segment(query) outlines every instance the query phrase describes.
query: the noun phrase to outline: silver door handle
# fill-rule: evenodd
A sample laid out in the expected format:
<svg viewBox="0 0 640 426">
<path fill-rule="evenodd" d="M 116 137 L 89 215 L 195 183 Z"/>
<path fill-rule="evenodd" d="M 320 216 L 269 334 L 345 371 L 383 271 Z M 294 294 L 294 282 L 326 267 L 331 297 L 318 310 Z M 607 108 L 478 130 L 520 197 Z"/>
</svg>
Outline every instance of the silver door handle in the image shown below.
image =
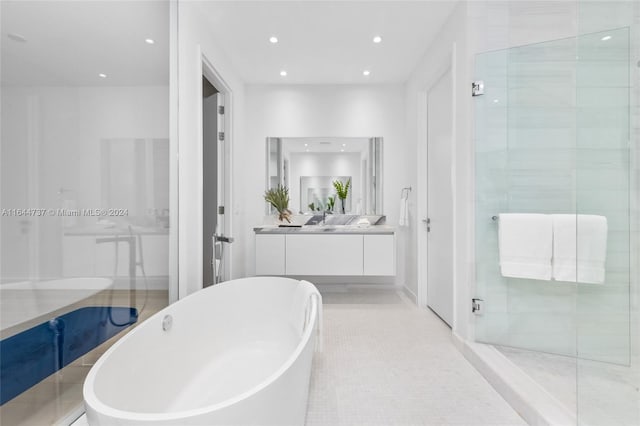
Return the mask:
<svg viewBox="0 0 640 426">
<path fill-rule="evenodd" d="M 430 225 L 431 221 L 430 218 L 425 218 L 427 219 L 422 219 L 422 222 L 426 224 L 427 226 L 427 232 L 430 232 Z"/>
<path fill-rule="evenodd" d="M 214 243 L 217 242 L 233 243 L 234 239 L 233 237 L 229 237 L 222 235 L 214 235 L 213 238 Z"/>
</svg>

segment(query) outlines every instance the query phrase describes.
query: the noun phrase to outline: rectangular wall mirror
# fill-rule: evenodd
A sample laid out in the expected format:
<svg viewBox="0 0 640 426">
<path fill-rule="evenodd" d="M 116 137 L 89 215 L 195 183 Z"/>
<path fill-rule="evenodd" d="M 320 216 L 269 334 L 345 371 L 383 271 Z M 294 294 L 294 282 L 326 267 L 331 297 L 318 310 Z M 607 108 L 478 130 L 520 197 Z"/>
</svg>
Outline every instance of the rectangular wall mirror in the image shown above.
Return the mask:
<svg viewBox="0 0 640 426">
<path fill-rule="evenodd" d="M 382 137 L 347 138 L 337 137 L 320 137 L 298 138 L 267 137 L 266 142 L 266 189 L 274 188 L 279 184 L 289 187 L 290 209 L 298 215 L 328 209 L 328 198 L 337 195 L 332 182 L 339 180 L 345 183 L 350 179 L 351 183 L 345 205 L 345 213 L 358 214 L 382 215 Z M 336 198 L 334 212 L 340 213 L 340 201 Z M 272 214 L 271 206 L 267 206 L 266 213 Z"/>
</svg>

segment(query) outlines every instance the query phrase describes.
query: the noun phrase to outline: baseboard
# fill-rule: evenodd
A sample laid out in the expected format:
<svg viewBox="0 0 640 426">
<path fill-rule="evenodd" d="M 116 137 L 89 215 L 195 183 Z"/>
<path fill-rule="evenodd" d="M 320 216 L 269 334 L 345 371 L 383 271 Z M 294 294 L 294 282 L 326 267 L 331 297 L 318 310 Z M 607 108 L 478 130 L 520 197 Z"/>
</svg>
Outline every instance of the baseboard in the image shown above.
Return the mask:
<svg viewBox="0 0 640 426">
<path fill-rule="evenodd" d="M 418 301 L 417 296 L 414 292 L 405 285 L 403 285 L 402 288 L 403 293 L 415 304 L 418 305 Z"/>
<path fill-rule="evenodd" d="M 395 277 L 391 276 L 308 276 L 288 275 L 287 277 L 289 278 L 308 281 L 315 285 L 353 285 L 360 286 L 369 285 L 373 287 L 377 286 L 384 287 L 395 286 Z"/>
<path fill-rule="evenodd" d="M 455 347 L 462 353 L 464 353 L 465 340 L 460 337 L 457 333 L 452 331 L 452 340 L 454 344 Z"/>
<path fill-rule="evenodd" d="M 386 290 L 390 291 L 394 290 L 398 291 L 401 289 L 393 284 L 371 284 L 349 283 L 315 283 L 311 282 L 321 291 L 335 291 L 339 292 L 344 291 L 348 291 L 358 289 Z"/>
<path fill-rule="evenodd" d="M 491 345 L 465 341 L 454 333 L 453 340 L 455 345 L 465 357 L 484 377 L 494 388 L 529 425 L 574 425 L 578 422 L 575 414 L 571 412 L 560 402 L 510 360 Z"/>
</svg>

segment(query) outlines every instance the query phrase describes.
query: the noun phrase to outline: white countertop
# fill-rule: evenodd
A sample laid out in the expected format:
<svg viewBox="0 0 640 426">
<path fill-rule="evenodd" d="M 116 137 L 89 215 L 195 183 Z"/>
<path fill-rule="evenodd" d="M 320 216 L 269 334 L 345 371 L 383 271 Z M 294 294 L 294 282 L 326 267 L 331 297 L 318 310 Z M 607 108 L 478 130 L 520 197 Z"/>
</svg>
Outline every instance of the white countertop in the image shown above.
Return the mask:
<svg viewBox="0 0 640 426">
<path fill-rule="evenodd" d="M 391 234 L 395 233 L 395 227 L 387 225 L 372 225 L 364 227 L 353 225 L 304 225 L 300 227 L 289 227 L 291 226 L 280 227 L 276 225 L 264 225 L 255 227 L 253 231 L 257 234 L 321 234 L 325 235 L 336 234 Z"/>
</svg>

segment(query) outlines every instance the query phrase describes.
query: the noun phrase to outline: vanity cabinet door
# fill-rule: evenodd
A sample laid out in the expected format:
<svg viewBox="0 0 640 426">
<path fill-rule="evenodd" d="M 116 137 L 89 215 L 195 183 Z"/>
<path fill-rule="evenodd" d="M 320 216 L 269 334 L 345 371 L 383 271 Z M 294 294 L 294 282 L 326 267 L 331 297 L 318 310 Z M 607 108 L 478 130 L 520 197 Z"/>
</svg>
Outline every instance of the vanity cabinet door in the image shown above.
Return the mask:
<svg viewBox="0 0 640 426">
<path fill-rule="evenodd" d="M 334 235 L 286 235 L 286 275 L 322 275 L 351 276 L 363 274 L 363 235 Z"/>
<path fill-rule="evenodd" d="M 395 275 L 395 235 L 364 235 L 364 275 L 387 276 Z"/>
<path fill-rule="evenodd" d="M 285 275 L 285 235 L 281 235 L 255 234 L 255 259 L 256 275 L 276 275 L 280 276 Z"/>
</svg>

